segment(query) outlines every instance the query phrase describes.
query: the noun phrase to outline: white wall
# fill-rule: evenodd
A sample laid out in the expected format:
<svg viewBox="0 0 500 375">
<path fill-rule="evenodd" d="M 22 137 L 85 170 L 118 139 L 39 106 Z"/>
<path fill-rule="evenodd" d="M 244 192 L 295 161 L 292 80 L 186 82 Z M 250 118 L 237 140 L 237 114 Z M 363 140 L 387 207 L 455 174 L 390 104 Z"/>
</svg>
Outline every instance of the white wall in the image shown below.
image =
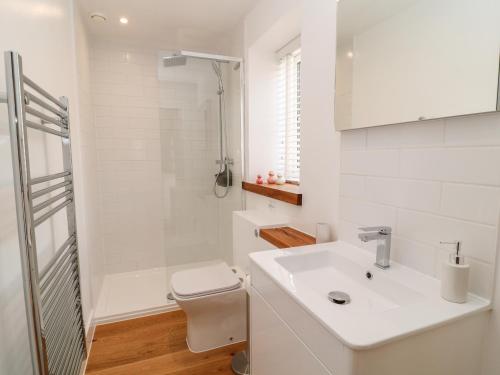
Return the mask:
<svg viewBox="0 0 500 375">
<path fill-rule="evenodd" d="M 492 291 L 500 201 L 500 126 L 500 115 L 494 114 L 450 119 L 347 131 L 342 133 L 340 229 L 340 238 L 374 250 L 374 243 L 363 244 L 357 239 L 358 227 L 364 225 L 390 225 L 394 230 L 393 259 L 428 274 L 439 277 L 441 261 L 454 249 L 441 246 L 438 241 L 461 240 L 463 253 L 469 258 L 471 265 L 471 290 L 483 296 L 490 297 Z"/>
<path fill-rule="evenodd" d="M 91 323 L 98 297 L 102 286 L 103 276 L 103 261 L 101 256 L 99 214 L 100 210 L 97 177 L 95 130 L 91 102 L 90 77 L 90 65 L 88 33 L 84 20 L 85 14 L 76 3 L 74 7 L 75 29 L 75 51 L 76 59 L 75 74 L 77 78 L 77 94 L 78 106 L 74 107 L 79 120 L 79 131 L 73 152 L 79 155 L 80 163 L 76 166 L 77 180 L 80 184 L 80 188 L 77 192 L 76 199 L 78 219 L 79 224 L 80 265 L 83 306 L 87 332 Z"/>
<path fill-rule="evenodd" d="M 22 54 L 25 73 L 43 87 L 55 95 L 64 95 L 69 96 L 75 172 L 79 174 L 79 125 L 77 91 L 76 86 L 73 13 L 72 0 L 50 0 L 42 2 L 29 0 L 2 1 L 0 16 L 0 51 L 15 50 Z M 2 336 L 0 343 L 0 373 L 13 374 L 28 374 L 31 370 L 31 363 L 27 338 L 18 244 L 16 216 L 14 201 L 13 180 L 10 153 L 10 143 L 6 109 L 2 103 L 0 126 L 0 149 L 1 155 L 0 190 L 2 197 L 0 201 L 2 216 L 0 227 L 0 321 Z M 60 142 L 30 131 L 33 149 L 37 152 L 32 157 L 32 174 L 36 176 L 54 171 L 61 166 L 60 151 Z M 37 233 L 40 261 L 45 262 L 53 254 L 65 231 L 65 223 L 61 213 L 56 219 L 46 223 Z M 76 177 L 75 186 L 77 201 L 77 217 L 79 228 L 82 232 L 86 232 L 85 224 L 82 220 L 83 208 L 79 200 L 82 190 L 82 180 Z M 83 319 L 90 320 L 88 314 L 91 309 L 89 302 L 90 295 L 85 279 L 82 284 L 86 316 Z M 82 260 L 82 277 L 85 278 L 87 264 L 85 260 L 87 248 L 84 246 L 79 249 Z M 4 66 L 2 62 L 0 72 L 0 91 L 4 90 L 5 85 Z"/>
<path fill-rule="evenodd" d="M 335 12 L 331 2 L 307 2 L 302 14 L 301 32 L 302 36 L 303 136 L 301 189 L 304 195 L 304 207 L 296 207 L 246 192 L 247 208 L 270 209 L 291 216 L 293 225 L 313 233 L 313 223 L 327 220 L 338 233 L 338 238 L 372 249 L 373 244 L 361 244 L 357 239 L 357 226 L 387 224 L 395 229 L 393 258 L 413 268 L 438 277 L 439 264 L 451 249 L 439 247 L 439 240 L 462 239 L 464 252 L 472 263 L 471 289 L 480 294 L 491 297 L 498 240 L 498 216 L 500 204 L 500 114 L 465 117 L 414 124 L 405 124 L 335 133 L 332 119 L 333 95 L 334 46 L 329 47 L 328 41 L 335 41 Z M 294 7 L 295 3 L 284 4 L 277 1 L 261 1 L 245 19 L 246 33 L 244 48 L 247 53 L 281 16 Z M 484 351 L 485 355 L 484 375 L 492 375 L 498 373 L 499 319 L 498 309 L 494 311 Z M 248 126 L 254 126 L 251 120 L 257 107 L 252 105 L 253 93 L 251 82 L 247 90 L 249 119 Z M 254 158 L 257 151 L 250 144 L 249 157 Z M 252 61 L 248 58 L 248 71 L 252 69 Z"/>
<path fill-rule="evenodd" d="M 497 256 L 496 265 L 496 279 L 493 300 L 493 309 L 491 318 L 486 335 L 485 335 L 483 347 L 483 362 L 482 375 L 496 375 L 500 368 L 500 358 L 498 355 L 498 349 L 500 346 L 500 257 Z M 500 250 L 500 231 L 499 229 L 497 240 L 497 254 Z M 500 221 L 500 213 L 499 215 L 499 223 Z"/>
<path fill-rule="evenodd" d="M 96 149 L 96 161 L 98 176 L 100 215 L 99 213 L 101 259 L 104 263 L 103 271 L 105 274 L 165 266 L 165 255 L 163 249 L 163 228 L 160 135 L 159 86 L 157 75 L 157 50 L 111 41 L 93 40 L 91 44 L 91 94 L 94 118 Z"/>
<path fill-rule="evenodd" d="M 314 233 L 315 222 L 329 222 L 334 232 L 338 207 L 338 198 L 336 177 L 338 173 L 339 153 L 339 136 L 333 129 L 333 102 L 335 47 L 335 2 L 329 1 L 292 1 L 261 1 L 245 20 L 245 50 L 247 61 L 247 104 L 249 141 L 247 179 L 254 180 L 256 173 L 265 173 L 272 168 L 272 144 L 266 157 L 266 145 L 269 145 L 272 133 L 269 129 L 273 127 L 272 104 L 272 77 L 263 82 L 266 73 L 259 73 L 265 68 L 270 75 L 271 63 L 265 63 L 266 59 L 270 60 L 277 49 L 284 45 L 299 33 L 301 34 L 302 81 L 301 172 L 301 190 L 303 194 L 303 207 L 295 207 L 246 192 L 247 208 L 259 208 L 268 209 L 269 206 L 290 216 L 293 225 L 307 232 Z M 268 48 L 262 49 L 263 44 Z"/>
<path fill-rule="evenodd" d="M 187 66 L 165 68 L 161 66 L 161 56 L 168 53 L 168 46 L 148 41 L 140 45 L 119 40 L 93 39 L 91 47 L 91 92 L 94 114 L 101 211 L 100 216 L 101 257 L 104 261 L 104 273 L 109 274 L 217 259 L 232 263 L 231 234 L 231 211 L 241 208 L 241 180 L 239 71 L 234 71 L 232 66 L 223 66 L 224 71 L 228 134 L 230 146 L 230 156 L 234 159 L 233 172 L 233 188 L 226 199 L 216 199 L 213 193 L 214 174 L 219 170 L 215 162 L 218 157 L 218 113 L 217 80 L 210 63 L 190 60 Z M 185 45 L 182 49 L 189 49 L 194 46 Z"/>
</svg>

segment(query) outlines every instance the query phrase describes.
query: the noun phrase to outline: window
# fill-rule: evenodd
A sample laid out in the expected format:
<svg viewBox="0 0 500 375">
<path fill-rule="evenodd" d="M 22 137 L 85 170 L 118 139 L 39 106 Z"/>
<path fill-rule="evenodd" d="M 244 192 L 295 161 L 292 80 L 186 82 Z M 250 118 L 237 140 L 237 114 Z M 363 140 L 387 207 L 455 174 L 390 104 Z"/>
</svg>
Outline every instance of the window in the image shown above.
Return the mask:
<svg viewBox="0 0 500 375">
<path fill-rule="evenodd" d="M 277 129 L 276 166 L 277 172 L 283 174 L 286 180 L 295 183 L 299 183 L 300 179 L 300 149 L 301 107 L 301 88 L 300 84 L 301 64 L 300 48 L 296 50 L 281 57 L 279 65 L 277 85 Z"/>
</svg>

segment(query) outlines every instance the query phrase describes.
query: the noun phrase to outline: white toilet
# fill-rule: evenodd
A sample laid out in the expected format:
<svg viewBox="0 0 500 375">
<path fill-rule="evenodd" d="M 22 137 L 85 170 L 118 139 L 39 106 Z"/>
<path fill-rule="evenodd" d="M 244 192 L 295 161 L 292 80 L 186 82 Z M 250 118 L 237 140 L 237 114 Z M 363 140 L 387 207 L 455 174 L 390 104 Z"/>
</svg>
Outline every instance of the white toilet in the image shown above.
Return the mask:
<svg viewBox="0 0 500 375">
<path fill-rule="evenodd" d="M 202 352 L 246 340 L 246 292 L 243 281 L 226 263 L 222 262 L 213 265 L 176 272 L 172 275 L 171 282 L 172 293 L 177 303 L 187 315 L 187 344 L 192 352 Z"/>
<path fill-rule="evenodd" d="M 230 268 L 226 263 L 221 261 L 213 265 L 176 272 L 171 276 L 171 288 L 172 294 L 178 304 L 187 315 L 187 344 L 192 352 L 202 352 L 246 340 L 247 329 L 245 277 L 248 272 L 248 253 L 253 251 L 270 249 L 274 247 L 254 234 L 262 227 L 286 224 L 286 219 L 254 211 L 238 211 L 233 213 L 233 256 L 236 267 Z"/>
</svg>

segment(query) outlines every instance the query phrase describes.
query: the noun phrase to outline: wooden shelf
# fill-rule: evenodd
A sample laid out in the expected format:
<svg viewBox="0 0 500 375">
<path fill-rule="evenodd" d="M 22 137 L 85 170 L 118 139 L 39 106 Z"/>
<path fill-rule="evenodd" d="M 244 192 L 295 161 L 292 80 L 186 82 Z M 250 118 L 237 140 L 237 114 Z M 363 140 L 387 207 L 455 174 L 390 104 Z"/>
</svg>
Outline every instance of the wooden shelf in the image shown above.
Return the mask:
<svg viewBox="0 0 500 375">
<path fill-rule="evenodd" d="M 259 184 L 243 181 L 242 186 L 243 190 L 275 199 L 295 205 L 300 206 L 302 205 L 302 195 L 299 191 L 299 185 L 289 184 L 280 185 L 272 184 Z"/>
<path fill-rule="evenodd" d="M 290 227 L 279 227 L 277 228 L 272 228 L 260 229 L 259 233 L 261 238 L 269 242 L 280 249 L 301 246 L 311 245 L 316 243 L 315 238 L 307 234 Z"/>
</svg>

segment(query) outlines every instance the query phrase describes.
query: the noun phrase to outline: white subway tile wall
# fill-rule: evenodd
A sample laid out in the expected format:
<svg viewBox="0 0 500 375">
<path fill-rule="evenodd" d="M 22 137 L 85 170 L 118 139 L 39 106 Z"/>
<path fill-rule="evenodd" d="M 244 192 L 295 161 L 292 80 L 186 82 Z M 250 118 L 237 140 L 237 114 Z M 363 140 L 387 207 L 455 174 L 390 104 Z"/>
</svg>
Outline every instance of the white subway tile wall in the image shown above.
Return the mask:
<svg viewBox="0 0 500 375">
<path fill-rule="evenodd" d="M 107 274 L 218 259 L 232 262 L 231 211 L 241 208 L 241 193 L 239 123 L 232 120 L 239 117 L 239 108 L 233 109 L 233 103 L 239 105 L 239 80 L 231 81 L 228 72 L 238 77 L 239 73 L 225 66 L 224 73 L 228 79 L 226 89 L 229 135 L 232 156 L 235 160 L 234 171 L 234 188 L 226 199 L 218 200 L 213 194 L 214 174 L 219 170 L 215 162 L 218 158 L 218 118 L 217 81 L 210 65 L 207 61 L 188 62 L 188 67 L 159 68 L 159 55 L 157 49 L 144 49 L 114 42 L 98 41 L 93 46 L 91 57 L 91 75 L 101 212 L 101 240 Z"/>
<path fill-rule="evenodd" d="M 159 82 L 157 78 L 157 51 L 121 45 L 110 42 L 98 41 L 91 46 L 91 83 L 96 143 L 96 153 L 101 210 L 100 215 L 101 246 L 104 259 L 104 274 L 166 266 L 163 238 L 162 190 L 159 113 Z"/>
<path fill-rule="evenodd" d="M 392 259 L 434 277 L 440 277 L 440 265 L 453 249 L 439 244 L 440 241 L 461 240 L 463 251 L 471 264 L 470 289 L 481 296 L 491 297 L 493 283 L 500 209 L 500 114 L 493 113 L 417 123 L 393 125 L 342 132 L 341 178 L 340 185 L 341 197 L 339 238 L 375 252 L 376 243 L 362 243 L 357 236 L 359 227 L 365 225 L 390 225 L 393 229 Z"/>
</svg>

